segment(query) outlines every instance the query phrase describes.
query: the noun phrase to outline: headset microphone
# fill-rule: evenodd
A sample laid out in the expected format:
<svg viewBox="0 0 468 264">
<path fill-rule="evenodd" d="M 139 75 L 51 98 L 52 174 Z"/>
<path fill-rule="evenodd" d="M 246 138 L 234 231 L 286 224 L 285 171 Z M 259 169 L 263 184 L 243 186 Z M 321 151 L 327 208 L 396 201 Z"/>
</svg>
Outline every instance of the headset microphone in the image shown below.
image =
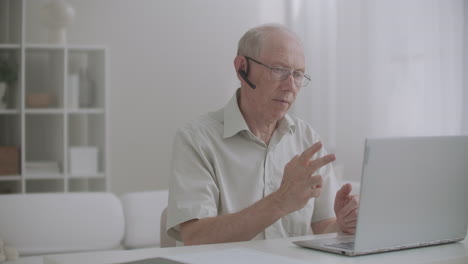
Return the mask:
<svg viewBox="0 0 468 264">
<path fill-rule="evenodd" d="M 257 88 L 256 87 L 256 85 L 254 84 L 248 79 L 246 71 L 242 70 L 240 70 L 238 71 L 243 80 L 253 89 Z"/>
</svg>

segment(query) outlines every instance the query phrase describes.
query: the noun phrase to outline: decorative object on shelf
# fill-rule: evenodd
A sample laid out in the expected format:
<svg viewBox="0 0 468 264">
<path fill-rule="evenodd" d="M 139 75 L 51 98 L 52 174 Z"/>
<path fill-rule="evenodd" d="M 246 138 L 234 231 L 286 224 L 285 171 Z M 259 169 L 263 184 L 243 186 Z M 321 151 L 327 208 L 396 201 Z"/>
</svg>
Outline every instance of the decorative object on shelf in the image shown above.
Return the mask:
<svg viewBox="0 0 468 264">
<path fill-rule="evenodd" d="M 28 93 L 26 96 L 26 106 L 30 108 L 46 108 L 51 106 L 54 102 L 54 96 L 52 93 L 46 92 L 42 92 L 40 93 Z"/>
<path fill-rule="evenodd" d="M 63 0 L 52 0 L 45 4 L 42 9 L 43 13 L 43 21 L 48 29 L 48 39 L 49 43 L 54 44 L 66 44 L 67 34 L 66 28 L 73 23 L 75 16 L 75 11 L 73 7 L 68 3 Z"/>
<path fill-rule="evenodd" d="M 74 176 L 83 176 L 96 175 L 98 172 L 98 148 L 91 146 L 73 146 L 69 148 L 70 166 L 70 173 Z"/>
<path fill-rule="evenodd" d="M 75 73 L 72 73 L 68 75 L 68 107 L 74 109 L 78 108 L 79 106 L 79 92 L 80 82 L 79 75 Z"/>
<path fill-rule="evenodd" d="M 84 67 L 80 69 L 79 80 L 79 87 L 80 91 L 79 98 L 79 106 L 83 108 L 93 107 L 94 89 L 94 83 L 90 77 L 87 67 Z"/>
<path fill-rule="evenodd" d="M 17 146 L 0 146 L 0 176 L 5 176 L 19 175 L 20 173 L 20 148 Z"/>
<path fill-rule="evenodd" d="M 17 70 L 17 66 L 11 63 L 6 60 L 0 60 L 0 109 L 6 109 L 8 102 L 12 100 L 9 98 L 13 96 L 13 90 L 14 84 L 17 80 L 18 76 Z"/>
</svg>

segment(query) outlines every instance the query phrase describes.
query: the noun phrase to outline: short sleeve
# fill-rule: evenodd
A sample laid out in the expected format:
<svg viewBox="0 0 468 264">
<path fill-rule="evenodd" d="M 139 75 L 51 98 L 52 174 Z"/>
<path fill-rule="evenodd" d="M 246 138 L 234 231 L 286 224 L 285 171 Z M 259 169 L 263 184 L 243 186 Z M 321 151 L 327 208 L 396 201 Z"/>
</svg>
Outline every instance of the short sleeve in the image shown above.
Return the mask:
<svg viewBox="0 0 468 264">
<path fill-rule="evenodd" d="M 209 161 L 213 159 L 208 155 L 208 151 L 204 150 L 203 140 L 200 138 L 194 138 L 192 131 L 186 129 L 177 131 L 173 145 L 172 161 L 170 175 L 169 197 L 167 215 L 167 234 L 178 241 L 182 241 L 180 233 L 180 224 L 192 219 L 199 219 L 209 217 L 216 216 L 218 212 L 219 196 L 219 189 L 215 181 L 213 168 Z"/>
</svg>

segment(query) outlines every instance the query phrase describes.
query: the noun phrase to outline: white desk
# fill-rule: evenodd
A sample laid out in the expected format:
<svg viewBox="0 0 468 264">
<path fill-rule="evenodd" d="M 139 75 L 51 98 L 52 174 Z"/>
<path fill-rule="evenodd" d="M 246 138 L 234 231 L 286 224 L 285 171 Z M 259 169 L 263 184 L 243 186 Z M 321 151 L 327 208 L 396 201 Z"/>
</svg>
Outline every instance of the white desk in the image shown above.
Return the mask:
<svg viewBox="0 0 468 264">
<path fill-rule="evenodd" d="M 326 235 L 255 241 L 184 247 L 172 248 L 155 248 L 131 250 L 122 250 L 50 255 L 42 257 L 30 257 L 22 258 L 17 261 L 7 263 L 16 264 L 93 264 L 114 263 L 130 261 L 161 256 L 171 256 L 188 253 L 205 252 L 222 249 L 237 248 L 248 248 L 272 254 L 305 261 L 309 263 L 333 264 L 338 263 L 349 264 L 390 263 L 394 264 L 415 263 L 427 263 L 434 264 L 438 263 L 451 264 L 468 264 L 468 238 L 461 242 L 429 247 L 355 257 L 347 257 L 313 250 L 300 247 L 291 243 L 291 241 L 303 239 L 311 239 L 319 237 L 327 237 L 336 236 L 336 234 L 326 234 Z M 221 259 L 219 263 L 223 263 Z"/>
</svg>

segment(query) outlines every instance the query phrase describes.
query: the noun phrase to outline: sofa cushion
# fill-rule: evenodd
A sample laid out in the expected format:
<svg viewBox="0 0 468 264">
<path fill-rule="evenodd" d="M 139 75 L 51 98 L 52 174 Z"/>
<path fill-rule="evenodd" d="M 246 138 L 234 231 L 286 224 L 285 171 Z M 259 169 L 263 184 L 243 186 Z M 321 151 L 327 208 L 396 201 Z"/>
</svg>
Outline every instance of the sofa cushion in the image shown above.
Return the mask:
<svg viewBox="0 0 468 264">
<path fill-rule="evenodd" d="M 4 240 L 5 244 L 16 248 L 20 255 L 30 255 L 78 251 L 114 249 L 120 246 L 124 233 L 124 219 L 122 206 L 118 198 L 110 193 L 47 193 L 45 194 L 22 194 L 0 195 L 0 237 Z"/>
</svg>

